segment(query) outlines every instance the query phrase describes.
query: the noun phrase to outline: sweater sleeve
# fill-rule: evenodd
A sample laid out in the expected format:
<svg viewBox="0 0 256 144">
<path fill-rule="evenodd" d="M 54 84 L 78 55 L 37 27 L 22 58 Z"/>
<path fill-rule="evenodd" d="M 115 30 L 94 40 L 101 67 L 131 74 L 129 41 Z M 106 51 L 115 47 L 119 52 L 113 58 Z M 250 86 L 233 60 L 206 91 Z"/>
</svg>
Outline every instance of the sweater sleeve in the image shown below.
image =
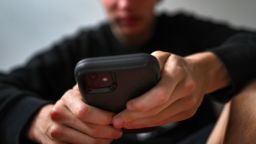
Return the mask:
<svg viewBox="0 0 256 144">
<path fill-rule="evenodd" d="M 220 46 L 213 49 L 211 51 L 217 55 L 217 56 L 224 65 L 230 77 L 231 82 L 230 86 L 227 87 L 212 94 L 216 99 L 223 102 L 228 101 L 231 97 L 237 93 L 245 86 L 250 82 L 256 78 L 256 34 L 254 33 L 238 33 L 230 38 Z"/>
<path fill-rule="evenodd" d="M 60 98 L 65 91 L 71 88 L 75 83 L 73 71 L 76 62 L 87 55 L 88 36 L 88 32 L 82 32 L 74 37 L 67 38 L 55 44 L 49 49 L 43 51 L 36 55 L 28 61 L 26 65 L 16 68 L 8 73 L 0 73 L 0 127 L 1 131 L 0 138 L 0 143 L 5 144 L 27 144 L 29 143 L 22 140 L 25 139 L 24 134 L 30 122 L 33 117 L 41 107 L 51 102 L 54 102 Z"/>
<path fill-rule="evenodd" d="M 211 51 L 218 57 L 225 67 L 229 75 L 231 82 L 229 86 L 225 88 L 219 90 L 210 94 L 211 96 L 221 102 L 225 102 L 229 100 L 251 81 L 255 79 L 256 73 L 256 33 L 251 30 L 247 29 L 243 29 L 235 28 L 231 26 L 227 23 L 221 22 L 217 22 L 211 19 L 201 18 L 194 17 L 193 15 L 179 15 L 175 20 L 180 22 L 178 26 L 181 30 L 176 34 L 181 37 L 181 42 L 186 41 L 189 46 L 194 52 Z"/>
</svg>

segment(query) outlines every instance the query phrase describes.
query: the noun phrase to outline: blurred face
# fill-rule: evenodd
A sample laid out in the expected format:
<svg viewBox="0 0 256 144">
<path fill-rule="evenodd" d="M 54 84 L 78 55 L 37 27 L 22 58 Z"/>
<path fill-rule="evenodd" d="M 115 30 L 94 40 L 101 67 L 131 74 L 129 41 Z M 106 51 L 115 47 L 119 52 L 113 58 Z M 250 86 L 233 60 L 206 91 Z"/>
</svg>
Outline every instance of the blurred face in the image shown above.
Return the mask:
<svg viewBox="0 0 256 144">
<path fill-rule="evenodd" d="M 151 29 L 152 26 L 154 21 L 154 9 L 156 4 L 158 0 L 101 0 L 103 6 L 112 25 L 112 29 L 115 34 L 120 37 L 127 40 L 131 39 L 135 37 L 140 37 L 148 34 Z"/>
</svg>

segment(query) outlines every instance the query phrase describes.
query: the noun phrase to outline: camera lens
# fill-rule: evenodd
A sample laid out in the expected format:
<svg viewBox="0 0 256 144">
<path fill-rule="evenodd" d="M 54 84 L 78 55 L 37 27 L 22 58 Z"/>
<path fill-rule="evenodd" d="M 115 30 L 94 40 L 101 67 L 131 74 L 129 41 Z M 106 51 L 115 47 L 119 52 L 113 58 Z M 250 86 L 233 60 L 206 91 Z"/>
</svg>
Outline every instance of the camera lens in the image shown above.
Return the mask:
<svg viewBox="0 0 256 144">
<path fill-rule="evenodd" d="M 100 73 L 98 76 L 98 82 L 100 83 L 98 83 L 100 87 L 110 87 L 112 84 L 112 78 L 111 73 Z"/>
<path fill-rule="evenodd" d="M 113 81 L 112 74 L 109 72 L 105 72 L 103 73 L 92 73 L 87 75 L 86 78 L 86 83 L 87 87 L 89 87 L 91 89 L 95 89 L 104 88 L 111 87 L 113 85 Z"/>
<path fill-rule="evenodd" d="M 108 82 L 109 81 L 108 77 L 103 77 L 102 80 L 104 82 Z"/>
<path fill-rule="evenodd" d="M 97 74 L 91 74 L 89 75 L 88 76 L 88 77 L 90 81 L 94 81 L 97 80 L 97 76 L 98 78 Z"/>
</svg>

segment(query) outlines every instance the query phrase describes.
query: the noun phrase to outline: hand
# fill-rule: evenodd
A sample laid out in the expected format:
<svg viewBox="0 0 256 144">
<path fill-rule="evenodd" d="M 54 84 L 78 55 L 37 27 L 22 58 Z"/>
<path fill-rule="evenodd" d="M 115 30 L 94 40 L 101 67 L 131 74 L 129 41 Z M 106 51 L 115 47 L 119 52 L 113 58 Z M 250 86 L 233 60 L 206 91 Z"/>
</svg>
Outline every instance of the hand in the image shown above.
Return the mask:
<svg viewBox="0 0 256 144">
<path fill-rule="evenodd" d="M 161 79 L 159 83 L 154 87 L 150 90 L 141 96 L 129 101 L 127 105 L 125 110 L 114 117 L 113 122 L 114 127 L 119 128 L 123 128 L 132 129 L 150 127 L 163 125 L 171 122 L 175 122 L 187 119 L 193 116 L 197 110 L 201 103 L 203 98 L 206 93 L 219 87 L 215 87 L 210 83 L 215 81 L 211 80 L 212 73 L 206 63 L 202 62 L 200 58 L 206 58 L 209 54 L 213 61 L 217 64 L 220 63 L 216 61 L 216 57 L 212 58 L 212 54 L 207 53 L 203 55 L 198 55 L 184 58 L 176 55 L 165 52 L 158 51 L 151 54 L 158 59 L 160 65 L 161 71 Z M 217 85 L 220 87 L 226 85 L 226 83 L 222 85 Z M 214 68 L 212 68 L 213 72 L 216 72 Z M 225 73 L 223 77 L 226 77 Z M 223 70 L 221 66 L 222 72 Z"/>
<path fill-rule="evenodd" d="M 88 105 L 84 102 L 76 85 L 73 89 L 69 90 L 63 95 L 61 99 L 57 101 L 55 105 L 47 105 L 43 107 L 35 118 L 28 132 L 28 137 L 32 140 L 39 143 L 46 144 L 106 144 L 110 144 L 113 139 L 117 139 L 122 135 L 121 131 L 110 126 L 114 114 L 96 108 Z"/>
</svg>

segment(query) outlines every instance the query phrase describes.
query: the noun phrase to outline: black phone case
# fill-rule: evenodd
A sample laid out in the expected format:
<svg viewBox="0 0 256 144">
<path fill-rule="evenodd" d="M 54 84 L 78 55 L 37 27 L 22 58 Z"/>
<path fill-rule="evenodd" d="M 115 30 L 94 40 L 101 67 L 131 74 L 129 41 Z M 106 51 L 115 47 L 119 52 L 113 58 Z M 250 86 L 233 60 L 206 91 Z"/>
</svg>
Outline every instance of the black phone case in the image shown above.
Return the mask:
<svg viewBox="0 0 256 144">
<path fill-rule="evenodd" d="M 135 54 L 116 56 L 89 58 L 82 60 L 76 65 L 75 72 L 75 77 L 77 82 L 79 86 L 80 91 L 84 98 L 87 103 L 93 106 L 109 111 L 117 113 L 125 109 L 126 103 L 129 100 L 135 97 L 139 96 L 151 88 L 157 83 L 160 78 L 160 70 L 158 62 L 155 57 L 148 54 L 141 53 L 139 54 Z M 92 73 L 100 73 L 102 72 L 110 72 L 113 76 L 113 86 L 110 90 L 106 91 L 96 92 L 88 92 L 86 83 L 85 76 Z"/>
</svg>

